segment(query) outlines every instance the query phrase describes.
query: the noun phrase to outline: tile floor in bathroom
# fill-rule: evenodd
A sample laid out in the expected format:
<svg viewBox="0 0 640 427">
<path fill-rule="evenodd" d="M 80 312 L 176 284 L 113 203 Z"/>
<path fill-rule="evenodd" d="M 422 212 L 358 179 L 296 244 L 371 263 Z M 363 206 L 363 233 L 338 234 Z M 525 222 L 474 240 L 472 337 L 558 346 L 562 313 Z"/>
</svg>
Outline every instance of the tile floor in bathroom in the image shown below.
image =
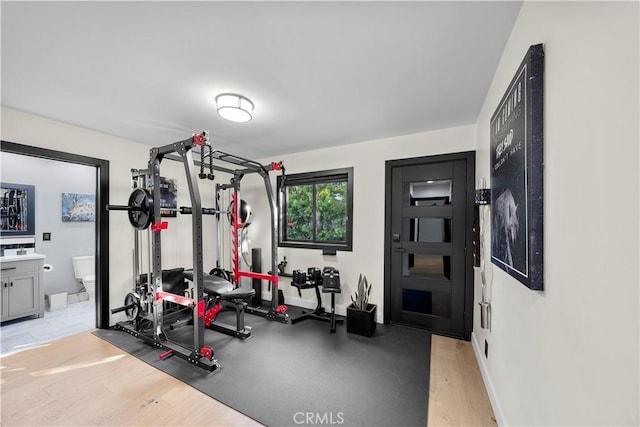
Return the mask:
<svg viewBox="0 0 640 427">
<path fill-rule="evenodd" d="M 87 300 L 68 304 L 66 309 L 49 312 L 45 311 L 44 317 L 40 318 L 33 316 L 4 322 L 0 327 L 0 333 L 1 355 L 5 355 L 48 343 L 55 340 L 81 332 L 94 329 L 96 320 L 94 303 Z"/>
</svg>

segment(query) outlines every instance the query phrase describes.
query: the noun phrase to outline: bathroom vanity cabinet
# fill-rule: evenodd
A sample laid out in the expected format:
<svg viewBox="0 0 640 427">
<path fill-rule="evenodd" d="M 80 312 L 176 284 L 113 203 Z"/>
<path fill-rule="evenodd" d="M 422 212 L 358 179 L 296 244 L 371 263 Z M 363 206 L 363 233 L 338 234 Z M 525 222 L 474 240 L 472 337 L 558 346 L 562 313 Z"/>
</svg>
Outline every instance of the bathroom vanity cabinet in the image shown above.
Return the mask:
<svg viewBox="0 0 640 427">
<path fill-rule="evenodd" d="M 33 315 L 43 316 L 45 304 L 43 279 L 42 274 L 45 255 L 35 254 L 20 255 L 0 257 L 1 275 L 1 313 L 0 322 Z"/>
</svg>

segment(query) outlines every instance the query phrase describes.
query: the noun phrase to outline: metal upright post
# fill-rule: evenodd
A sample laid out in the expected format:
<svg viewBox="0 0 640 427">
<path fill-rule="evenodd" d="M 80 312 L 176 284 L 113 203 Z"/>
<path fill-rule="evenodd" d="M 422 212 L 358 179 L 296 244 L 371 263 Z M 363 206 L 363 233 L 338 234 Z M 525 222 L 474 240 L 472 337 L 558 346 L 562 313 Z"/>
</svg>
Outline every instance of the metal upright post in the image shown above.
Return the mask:
<svg viewBox="0 0 640 427">
<path fill-rule="evenodd" d="M 217 224 L 216 223 L 217 231 L 217 239 L 216 268 L 222 268 L 222 238 L 221 215 L 220 211 L 221 207 L 220 201 L 222 189 L 219 183 L 216 183 L 215 196 L 215 204 Z"/>
<path fill-rule="evenodd" d="M 140 272 L 140 230 L 133 228 L 134 236 L 133 259 L 133 289 L 136 289 Z M 134 172 L 137 170 L 132 169 L 132 191 L 139 186 L 139 182 L 140 180 L 139 176 L 134 176 Z"/>
<path fill-rule="evenodd" d="M 272 226 L 271 229 L 271 272 L 277 279 L 277 247 L 278 219 L 278 211 L 276 203 L 273 196 L 273 192 L 269 175 L 265 173 L 262 175 L 264 180 L 266 192 L 270 207 L 271 219 Z M 275 311 L 279 304 L 278 289 L 278 283 L 277 281 L 273 283 L 272 290 L 272 295 L 271 308 L 275 313 Z"/>
<path fill-rule="evenodd" d="M 161 253 L 161 233 L 158 231 L 150 231 L 152 247 L 150 248 L 153 283 L 149 283 L 150 303 L 154 306 L 153 313 L 154 334 L 156 338 L 160 339 L 163 334 L 163 304 L 155 304 L 154 295 L 158 292 L 162 292 L 162 276 Z M 161 156 L 157 147 L 150 150 L 149 173 L 152 187 L 153 209 L 153 218 L 157 221 L 161 218 L 160 207 L 161 194 L 160 191 L 160 168 Z"/>
<path fill-rule="evenodd" d="M 176 151 L 182 156 L 191 199 L 192 209 L 193 277 L 194 289 L 195 293 L 194 297 L 198 305 L 193 309 L 194 337 L 194 347 L 197 352 L 204 346 L 204 297 L 203 280 L 202 237 L 202 210 L 201 199 L 194 164 L 191 146 L 186 146 L 185 142 L 181 143 Z"/>
</svg>

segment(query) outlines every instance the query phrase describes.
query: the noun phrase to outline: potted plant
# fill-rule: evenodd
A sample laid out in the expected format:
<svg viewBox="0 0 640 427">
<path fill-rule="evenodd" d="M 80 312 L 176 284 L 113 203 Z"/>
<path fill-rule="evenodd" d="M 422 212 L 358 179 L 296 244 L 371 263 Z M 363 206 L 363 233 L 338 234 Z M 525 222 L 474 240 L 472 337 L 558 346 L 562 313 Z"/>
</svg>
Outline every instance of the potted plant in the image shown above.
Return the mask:
<svg viewBox="0 0 640 427">
<path fill-rule="evenodd" d="M 17 255 L 24 255 L 28 252 L 27 251 L 24 247 L 25 246 L 20 245 L 17 250 Z"/>
<path fill-rule="evenodd" d="M 361 274 L 358 281 L 358 287 L 355 296 L 351 296 L 352 304 L 347 307 L 347 332 L 353 333 L 369 337 L 373 335 L 376 327 L 376 316 L 377 306 L 368 302 L 371 291 L 372 285 L 368 283 L 366 277 Z"/>
</svg>

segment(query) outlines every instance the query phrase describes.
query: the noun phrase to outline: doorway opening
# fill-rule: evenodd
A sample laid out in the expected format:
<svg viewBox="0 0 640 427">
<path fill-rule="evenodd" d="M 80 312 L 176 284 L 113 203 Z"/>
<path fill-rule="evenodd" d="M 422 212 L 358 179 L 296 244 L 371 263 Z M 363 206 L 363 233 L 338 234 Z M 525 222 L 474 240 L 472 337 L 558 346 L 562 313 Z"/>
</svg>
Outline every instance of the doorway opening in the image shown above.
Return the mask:
<svg viewBox="0 0 640 427">
<path fill-rule="evenodd" d="M 70 153 L 25 145 L 2 140 L 0 147 L 0 151 L 15 154 L 94 167 L 96 176 L 95 183 L 95 243 L 94 247 L 95 265 L 95 328 L 109 329 L 109 225 L 106 206 L 109 202 L 109 161 Z"/>
</svg>

